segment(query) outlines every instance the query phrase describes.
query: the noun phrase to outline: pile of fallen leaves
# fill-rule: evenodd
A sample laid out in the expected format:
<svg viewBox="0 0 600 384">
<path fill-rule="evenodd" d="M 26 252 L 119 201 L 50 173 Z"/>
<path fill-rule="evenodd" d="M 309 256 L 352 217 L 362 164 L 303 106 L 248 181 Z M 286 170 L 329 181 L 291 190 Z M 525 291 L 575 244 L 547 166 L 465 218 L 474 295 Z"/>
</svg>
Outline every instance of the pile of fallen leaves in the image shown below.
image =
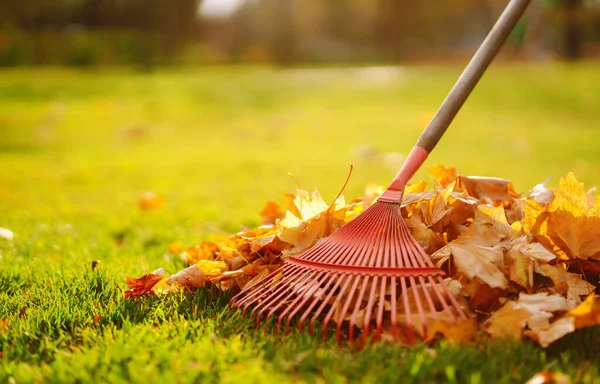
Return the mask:
<svg viewBox="0 0 600 384">
<path fill-rule="evenodd" d="M 578 328 L 600 324 L 600 300 L 596 295 L 600 273 L 600 203 L 592 190 L 587 192 L 571 173 L 560 180 L 558 189 L 554 190 L 541 183 L 523 196 L 516 192 L 511 182 L 505 179 L 456 175 L 456 170 L 438 165 L 429 169 L 435 179 L 433 189 L 427 190 L 425 181 L 408 186 L 405 192 L 401 212 L 410 231 L 435 264 L 447 273 L 447 283 L 471 316 L 469 328 L 474 332 L 451 332 L 463 339 L 482 333 L 497 338 L 510 337 L 520 340 L 524 334 L 545 346 Z M 368 186 L 363 197 L 346 203 L 341 195 L 329 206 L 316 190 L 311 193 L 298 189 L 295 195 L 284 195 L 283 203 L 268 202 L 261 213 L 264 225 L 213 241 L 205 241 L 180 253 L 181 244 L 173 243 L 169 251 L 181 254 L 190 267 L 167 277 L 162 269 L 138 278 L 127 278 L 131 290 L 126 292 L 126 297 L 148 294 L 161 294 L 180 289 L 193 289 L 210 285 L 225 289 L 240 290 L 257 282 L 279 268 L 288 257 L 302 252 L 334 232 L 369 207 L 385 189 L 379 186 Z M 475 318 L 479 327 L 471 327 Z"/>
</svg>

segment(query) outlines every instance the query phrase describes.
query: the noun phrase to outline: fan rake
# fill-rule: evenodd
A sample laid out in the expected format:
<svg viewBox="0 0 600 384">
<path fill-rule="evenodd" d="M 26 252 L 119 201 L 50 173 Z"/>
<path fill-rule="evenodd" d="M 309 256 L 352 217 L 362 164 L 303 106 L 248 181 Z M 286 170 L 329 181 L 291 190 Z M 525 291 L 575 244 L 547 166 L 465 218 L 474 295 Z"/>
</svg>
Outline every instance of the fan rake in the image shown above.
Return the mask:
<svg viewBox="0 0 600 384">
<path fill-rule="evenodd" d="M 267 322 L 277 314 L 276 331 L 284 327 L 288 333 L 293 320 L 297 318 L 297 328 L 301 330 L 308 321 L 308 331 L 313 333 L 317 319 L 323 321 L 323 339 L 327 337 L 329 324 L 335 322 L 335 336 L 339 342 L 345 327 L 349 339 L 354 340 L 357 332 L 379 339 L 384 331 L 411 344 L 420 337 L 426 338 L 432 321 L 456 322 L 468 318 L 444 281 L 445 272 L 434 266 L 429 257 L 411 235 L 401 215 L 401 204 L 406 184 L 425 161 L 487 68 L 525 10 L 530 0 L 512 0 L 475 54 L 407 158 L 400 171 L 388 188 L 371 207 L 323 241 L 298 256 L 290 257 L 281 268 L 234 297 L 232 303 L 255 318 L 257 326 L 263 321 Z"/>
</svg>

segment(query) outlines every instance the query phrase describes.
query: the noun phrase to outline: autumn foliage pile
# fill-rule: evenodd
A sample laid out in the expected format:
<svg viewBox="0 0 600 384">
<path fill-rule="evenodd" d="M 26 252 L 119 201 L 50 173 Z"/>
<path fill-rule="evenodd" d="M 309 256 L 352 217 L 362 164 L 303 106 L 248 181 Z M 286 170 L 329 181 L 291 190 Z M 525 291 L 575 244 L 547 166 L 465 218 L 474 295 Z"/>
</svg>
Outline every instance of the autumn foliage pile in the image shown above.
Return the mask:
<svg viewBox="0 0 600 384">
<path fill-rule="evenodd" d="M 596 295 L 600 272 L 600 203 L 593 190 L 587 192 L 571 173 L 560 180 L 559 186 L 555 191 L 541 182 L 523 196 L 516 192 L 511 182 L 503 179 L 456 175 L 456 170 L 438 165 L 429 169 L 435 180 L 432 189 L 427 189 L 424 180 L 407 187 L 402 204 L 401 213 L 413 236 L 436 264 L 447 273 L 446 282 L 470 316 L 469 320 L 457 324 L 431 327 L 450 340 L 462 341 L 485 335 L 495 338 L 511 337 L 519 340 L 524 336 L 534 339 L 544 347 L 578 328 L 600 324 L 600 300 Z M 348 202 L 341 196 L 331 205 L 326 204 L 317 190 L 311 193 L 300 189 L 294 194 L 284 195 L 283 203 L 268 202 L 261 214 L 264 225 L 228 237 L 203 242 L 184 251 L 175 242 L 170 248 L 171 253 L 179 253 L 191 266 L 171 276 L 166 276 L 162 269 L 138 278 L 128 278 L 127 282 L 131 289 L 126 292 L 126 298 L 146 294 L 161 294 L 180 289 L 194 289 L 210 285 L 225 289 L 242 290 L 258 282 L 270 273 L 277 270 L 288 257 L 302 252 L 334 232 L 369 207 L 384 190 L 378 186 L 368 186 L 363 197 Z"/>
</svg>

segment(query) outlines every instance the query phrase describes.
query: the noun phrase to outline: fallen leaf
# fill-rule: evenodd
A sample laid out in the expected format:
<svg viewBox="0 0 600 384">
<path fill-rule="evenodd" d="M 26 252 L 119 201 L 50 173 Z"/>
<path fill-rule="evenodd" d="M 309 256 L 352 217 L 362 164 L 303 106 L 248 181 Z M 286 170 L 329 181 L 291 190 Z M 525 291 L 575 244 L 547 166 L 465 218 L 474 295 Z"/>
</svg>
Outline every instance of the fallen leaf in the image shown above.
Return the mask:
<svg viewBox="0 0 600 384">
<path fill-rule="evenodd" d="M 277 220 L 283 218 L 285 215 L 285 211 L 280 207 L 278 203 L 274 202 L 268 202 L 260 213 L 262 220 L 262 224 L 275 224 Z"/>
<path fill-rule="evenodd" d="M 461 345 L 468 341 L 472 340 L 477 332 L 479 327 L 476 318 L 468 318 L 455 322 L 440 320 L 436 321 L 430 329 L 429 331 L 431 335 L 439 334 L 443 335 L 444 339 L 447 340 L 450 345 Z"/>
<path fill-rule="evenodd" d="M 126 278 L 126 282 L 130 289 L 131 290 L 125 291 L 125 298 L 135 297 L 147 294 L 151 292 L 153 287 L 161 280 L 165 277 L 162 275 L 150 273 L 151 274 L 146 274 L 139 278 L 129 277 Z"/>
<path fill-rule="evenodd" d="M 550 214 L 547 224 L 547 235 L 555 245 L 571 259 L 577 258 L 585 260 L 589 258 L 600 259 L 600 217 L 596 216 L 588 216 L 584 215 L 576 216 L 572 213 L 561 209 Z"/>
<path fill-rule="evenodd" d="M 154 210 L 161 207 L 164 204 L 165 200 L 162 196 L 155 192 L 150 191 L 141 195 L 138 200 L 139 208 L 145 211 Z"/>
<path fill-rule="evenodd" d="M 535 201 L 540 204 L 544 205 L 548 205 L 553 201 L 554 197 L 554 192 L 550 188 L 546 187 L 546 183 L 548 182 L 549 178 L 548 178 L 542 182 L 536 185 L 528 192 L 527 198 Z"/>
<path fill-rule="evenodd" d="M 531 313 L 515 302 L 509 301 L 497 311 L 488 319 L 482 324 L 482 329 L 487 333 L 494 338 L 511 338 L 517 340 L 521 340 L 526 323 L 531 318 Z"/>
<path fill-rule="evenodd" d="M 200 267 L 196 264 L 195 264 L 175 274 L 168 278 L 165 282 L 170 285 L 177 283 L 178 286 L 189 289 L 202 287 L 206 284 L 207 278 Z"/>
<path fill-rule="evenodd" d="M 218 251 L 219 253 L 219 247 L 213 242 L 205 241 L 193 247 L 188 248 L 182 255 L 182 256 L 189 264 L 196 263 L 201 260 L 214 260 Z"/>
<path fill-rule="evenodd" d="M 511 182 L 508 180 L 492 177 L 466 176 L 459 176 L 458 179 L 459 185 L 465 187 L 470 195 L 478 199 L 482 199 L 486 198 L 491 200 L 504 201 L 511 201 L 515 198 L 519 197 L 519 194 L 515 192 L 514 188 Z"/>
<path fill-rule="evenodd" d="M 447 168 L 440 164 L 438 164 L 427 169 L 432 175 L 435 179 L 435 180 L 439 182 L 441 186 L 445 188 L 451 183 L 455 181 L 457 177 L 456 169 L 452 167 Z"/>
<path fill-rule="evenodd" d="M 182 252 L 183 250 L 183 243 L 180 241 L 175 241 L 168 245 L 168 251 L 172 254 L 178 254 Z"/>
</svg>

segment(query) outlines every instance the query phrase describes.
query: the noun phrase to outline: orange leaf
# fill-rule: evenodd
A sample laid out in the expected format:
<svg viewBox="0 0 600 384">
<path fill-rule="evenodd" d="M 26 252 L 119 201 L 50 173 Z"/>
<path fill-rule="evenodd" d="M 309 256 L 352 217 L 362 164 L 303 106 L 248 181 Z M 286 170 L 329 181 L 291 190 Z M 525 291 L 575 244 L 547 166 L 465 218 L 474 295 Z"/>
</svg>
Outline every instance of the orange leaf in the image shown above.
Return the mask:
<svg viewBox="0 0 600 384">
<path fill-rule="evenodd" d="M 125 291 L 125 298 L 139 296 L 147 294 L 151 292 L 153 287 L 163 278 L 163 276 L 150 273 L 143 276 L 139 278 L 129 277 L 126 278 L 126 282 L 130 289 L 131 290 Z"/>
<path fill-rule="evenodd" d="M 260 214 L 262 218 L 263 225 L 270 224 L 275 224 L 276 220 L 285 217 L 285 212 L 281 208 L 276 202 L 267 202 Z"/>
<path fill-rule="evenodd" d="M 571 212 L 563 210 L 550 213 L 547 226 L 547 236 L 571 259 L 578 258 L 583 260 L 590 258 L 600 259 L 600 217 L 582 215 L 578 216 L 574 216 Z"/>
<path fill-rule="evenodd" d="M 150 191 L 145 193 L 141 195 L 138 202 L 140 209 L 145 211 L 154 210 L 162 206 L 165 202 L 164 198 L 155 192 Z"/>
<path fill-rule="evenodd" d="M 447 168 L 440 164 L 438 164 L 427 169 L 432 175 L 441 185 L 441 186 L 445 188 L 451 183 L 456 180 L 457 176 L 456 169 L 452 167 Z"/>
</svg>

